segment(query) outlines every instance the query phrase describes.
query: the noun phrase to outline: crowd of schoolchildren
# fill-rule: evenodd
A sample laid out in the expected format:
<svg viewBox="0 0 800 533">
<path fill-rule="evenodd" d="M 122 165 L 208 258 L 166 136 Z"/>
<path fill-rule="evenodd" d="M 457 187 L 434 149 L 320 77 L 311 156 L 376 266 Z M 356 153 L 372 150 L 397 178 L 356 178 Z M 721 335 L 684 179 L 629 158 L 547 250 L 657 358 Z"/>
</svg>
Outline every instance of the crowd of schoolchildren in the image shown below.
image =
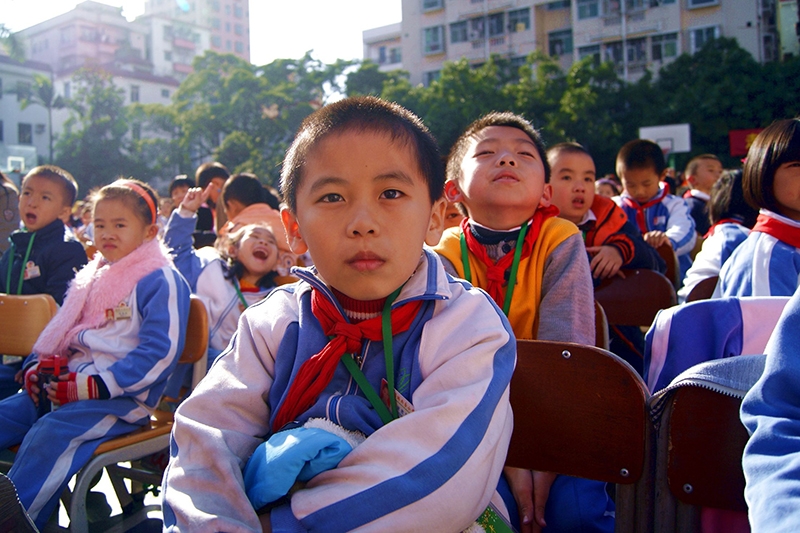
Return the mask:
<svg viewBox="0 0 800 533">
<path fill-rule="evenodd" d="M 661 147 L 649 140 L 631 140 L 618 151 L 615 172 L 600 179 L 589 149 L 574 142 L 545 147 L 539 132 L 521 115 L 497 111 L 478 118 L 461 134 L 443 165 L 435 140 L 417 116 L 400 106 L 370 97 L 346 99 L 321 108 L 303 122 L 283 162 L 280 192 L 264 187 L 252 173 L 230 174 L 220 162 L 200 165 L 194 178 L 178 175 L 162 200 L 148 184 L 132 178 L 118 178 L 77 204 L 75 224 L 68 224 L 79 190 L 68 171 L 50 165 L 31 169 L 18 188 L 3 176 L 4 209 L 0 224 L 0 289 L 7 294 L 49 293 L 61 307 L 25 359 L 4 356 L 0 380 L 0 449 L 20 444 L 9 475 L 27 514 L 40 529 L 51 518 L 63 489 L 101 443 L 144 426 L 164 395 L 176 396 L 189 377 L 178 361 L 183 347 L 191 293 L 203 301 L 209 315 L 209 373 L 176 410 L 162 494 L 164 531 L 482 531 L 488 517 L 523 531 L 614 531 L 614 503 L 604 482 L 503 467 L 513 425 L 508 389 L 516 361 L 516 338 L 595 344 L 594 287 L 631 269 L 667 270 L 659 247 L 671 249 L 679 264 L 682 302 L 700 281 L 718 275 L 715 297 L 793 296 L 800 276 L 800 119 L 776 121 L 755 138 L 742 170 L 724 170 L 716 155 L 693 157 L 683 173 L 688 188 L 682 196 L 665 183 L 668 170 Z M 754 438 L 744 459 L 752 524 L 765 531 L 794 530 L 800 472 L 792 468 L 800 451 L 800 382 L 797 345 L 800 296 L 796 296 L 776 328 L 764 377 L 744 403 L 743 417 Z M 634 351 L 643 342 L 642 331 L 615 330 Z M 14 491 L 2 477 L 0 499 Z M 641 372 L 639 354 L 625 357 Z M 43 382 L 45 368 L 56 377 Z"/>
</svg>

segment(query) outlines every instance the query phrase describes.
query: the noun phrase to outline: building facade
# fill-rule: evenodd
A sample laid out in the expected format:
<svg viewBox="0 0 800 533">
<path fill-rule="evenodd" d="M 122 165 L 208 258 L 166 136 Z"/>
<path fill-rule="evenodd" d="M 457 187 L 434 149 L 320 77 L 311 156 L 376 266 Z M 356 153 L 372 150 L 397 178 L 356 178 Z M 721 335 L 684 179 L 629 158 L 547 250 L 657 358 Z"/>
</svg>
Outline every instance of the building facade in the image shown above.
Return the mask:
<svg viewBox="0 0 800 533">
<path fill-rule="evenodd" d="M 410 82 L 428 84 L 438 77 L 444 62 L 465 58 L 478 66 L 494 54 L 521 64 L 529 53 L 538 50 L 553 56 L 565 70 L 574 62 L 587 56 L 614 62 L 621 77 L 633 82 L 649 70 L 656 71 L 684 52 L 695 53 L 709 40 L 723 36 L 734 38 L 760 62 L 780 59 L 775 0 L 426 0 L 403 0 L 400 34 L 402 68 L 410 72 Z M 375 44 L 367 39 L 375 29 L 364 32 L 365 58 L 375 59 Z"/>
</svg>

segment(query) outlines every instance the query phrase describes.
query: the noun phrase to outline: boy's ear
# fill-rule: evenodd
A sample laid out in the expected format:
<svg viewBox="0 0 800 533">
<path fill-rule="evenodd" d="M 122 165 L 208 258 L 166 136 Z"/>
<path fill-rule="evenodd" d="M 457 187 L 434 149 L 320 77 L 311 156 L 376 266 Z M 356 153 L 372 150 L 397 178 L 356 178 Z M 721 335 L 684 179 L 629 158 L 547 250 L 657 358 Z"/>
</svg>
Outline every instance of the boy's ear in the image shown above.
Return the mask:
<svg viewBox="0 0 800 533">
<path fill-rule="evenodd" d="M 150 240 L 157 237 L 159 229 L 157 224 L 149 224 L 147 227 L 145 234 L 145 238 L 146 240 Z"/>
<path fill-rule="evenodd" d="M 65 205 L 59 213 L 58 218 L 67 225 L 69 223 L 72 211 L 71 206 L 67 205 Z"/>
<path fill-rule="evenodd" d="M 550 183 L 546 183 L 544 186 L 542 195 L 539 202 L 538 207 L 548 207 L 551 205 L 552 191 L 552 186 Z"/>
<path fill-rule="evenodd" d="M 447 203 L 444 197 L 443 197 L 434 202 L 432 207 L 429 227 L 426 234 L 425 243 L 431 246 L 436 246 L 440 241 L 444 228 L 445 215 Z"/>
<path fill-rule="evenodd" d="M 463 198 L 463 195 L 458 187 L 456 180 L 450 180 L 445 182 L 444 192 L 446 200 L 452 203 L 462 202 Z"/>
<path fill-rule="evenodd" d="M 287 238 L 288 243 L 291 250 L 298 255 L 304 254 L 309 249 L 301 234 L 300 228 L 296 217 L 287 206 L 281 209 L 281 218 Z"/>
<path fill-rule="evenodd" d="M 667 177 L 670 169 L 671 168 L 667 167 L 662 172 L 659 177 L 659 181 L 664 181 Z"/>
<path fill-rule="evenodd" d="M 697 181 L 694 175 L 688 175 L 686 178 L 687 183 L 691 186 L 693 187 L 696 185 Z"/>
</svg>

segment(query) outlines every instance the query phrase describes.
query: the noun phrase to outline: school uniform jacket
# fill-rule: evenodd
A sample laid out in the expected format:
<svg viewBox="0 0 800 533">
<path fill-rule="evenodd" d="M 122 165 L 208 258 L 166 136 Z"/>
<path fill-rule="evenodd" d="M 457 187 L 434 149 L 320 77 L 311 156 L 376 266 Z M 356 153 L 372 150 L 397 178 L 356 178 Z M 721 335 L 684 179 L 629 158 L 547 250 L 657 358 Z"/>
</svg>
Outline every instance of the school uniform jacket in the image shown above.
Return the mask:
<svg viewBox="0 0 800 533">
<path fill-rule="evenodd" d="M 61 306 L 69 283 L 74 278 L 76 271 L 87 263 L 87 256 L 82 244 L 77 241 L 61 220 L 57 219 L 34 233 L 21 230 L 14 232 L 9 238 L 14 244 L 15 251 L 13 258 L 9 247 L 0 259 L 0 292 L 16 294 L 19 278 L 24 275 L 26 268 L 22 263 L 31 238 L 35 239 L 27 262 L 35 268 L 29 270 L 33 277 L 24 280 L 22 284 L 22 294 L 50 294 Z M 11 262 L 11 287 L 6 287 L 9 262 Z"/>
<path fill-rule="evenodd" d="M 731 255 L 720 270 L 720 277 L 714 297 L 727 296 L 792 296 L 800 283 L 800 250 L 768 234 L 752 230 L 747 238 Z M 775 218 L 800 232 L 800 223 L 762 208 L 760 214 Z"/>
<path fill-rule="evenodd" d="M 403 288 L 394 306 L 413 299 L 424 302 L 409 330 L 395 336 L 393 343 L 397 392 L 412 403 L 415 411 L 384 426 L 342 363 L 337 367 L 333 378 L 314 405 L 299 417 L 298 423 L 320 416 L 351 430 L 361 431 L 368 437 L 335 468 L 318 475 L 291 497 L 291 502 L 270 511 L 273 531 L 459 531 L 469 526 L 491 500 L 507 512 L 495 493 L 511 433 L 512 419 L 507 390 L 515 361 L 515 340 L 507 320 L 485 292 L 446 275 L 436 254 L 425 248 L 416 271 Z M 300 365 L 326 345 L 328 339 L 311 310 L 311 286 L 332 296 L 313 270 L 297 269 L 298 283 L 280 286 L 242 315 L 236 335 L 193 394 L 177 410 L 171 442 L 171 460 L 164 479 L 164 531 L 221 532 L 260 532 L 260 525 L 243 489 L 242 468 L 258 444 L 270 436 L 272 419 Z M 359 359 L 364 375 L 377 391 L 386 372 L 382 342 L 364 341 Z"/>
<path fill-rule="evenodd" d="M 226 347 L 234 333 L 244 307 L 236 290 L 237 279 L 226 279 L 226 265 L 214 247 L 205 247 L 194 250 L 192 236 L 197 216 L 183 217 L 176 209 L 171 215 L 165 230 L 165 243 L 175 255 L 173 259 L 175 265 L 188 282 L 192 290 L 205 304 L 209 320 L 209 348 L 212 355 L 209 359 L 209 363 L 213 361 L 214 356 Z M 248 306 L 262 300 L 273 288 L 268 288 L 253 292 L 243 292 L 242 294 Z"/>
<path fill-rule="evenodd" d="M 704 240 L 701 250 L 696 256 L 691 267 L 687 272 L 682 287 L 678 292 L 679 302 L 684 303 L 690 292 L 699 282 L 710 277 L 719 276 L 720 270 L 722 266 L 732 254 L 735 249 L 746 239 L 750 232 L 749 228 L 740 224 L 732 223 L 725 223 L 715 226 L 714 232 Z"/>
</svg>

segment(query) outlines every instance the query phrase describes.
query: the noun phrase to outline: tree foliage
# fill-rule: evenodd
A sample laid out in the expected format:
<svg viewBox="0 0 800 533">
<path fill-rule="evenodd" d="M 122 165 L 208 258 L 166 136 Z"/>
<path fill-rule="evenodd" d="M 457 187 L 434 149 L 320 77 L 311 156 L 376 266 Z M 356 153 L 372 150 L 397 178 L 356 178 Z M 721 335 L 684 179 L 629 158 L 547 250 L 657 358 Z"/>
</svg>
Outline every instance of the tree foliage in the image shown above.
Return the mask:
<svg viewBox="0 0 800 533">
<path fill-rule="evenodd" d="M 56 94 L 52 81 L 49 77 L 41 74 L 34 74 L 34 81 L 29 91 L 25 95 L 21 95 L 20 104 L 22 111 L 31 105 L 38 105 L 43 107 L 47 110 L 48 116 L 49 146 L 48 162 L 52 164 L 53 158 L 53 145 L 54 135 L 52 129 L 52 111 L 55 109 L 61 109 L 65 107 L 65 101 L 61 96 Z"/>
</svg>

